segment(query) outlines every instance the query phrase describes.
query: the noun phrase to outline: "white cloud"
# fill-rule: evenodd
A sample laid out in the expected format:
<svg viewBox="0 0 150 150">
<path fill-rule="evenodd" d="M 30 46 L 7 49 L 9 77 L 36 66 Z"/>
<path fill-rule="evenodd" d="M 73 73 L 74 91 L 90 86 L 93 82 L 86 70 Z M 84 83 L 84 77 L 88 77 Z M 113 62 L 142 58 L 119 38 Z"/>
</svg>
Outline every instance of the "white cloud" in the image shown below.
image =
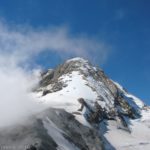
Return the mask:
<svg viewBox="0 0 150 150">
<path fill-rule="evenodd" d="M 98 54 L 100 62 L 104 62 L 107 58 L 109 51 L 108 45 L 102 42 L 92 38 L 90 38 L 86 36 L 72 36 L 69 32 L 67 28 L 63 27 L 57 27 L 53 28 L 53 27 L 45 29 L 38 30 L 31 28 L 26 28 L 22 26 L 18 29 L 19 28 L 12 28 L 7 25 L 3 23 L 1 23 L 0 28 L 0 54 L 1 54 L 6 57 L 9 57 L 9 61 L 12 63 L 17 62 L 22 62 L 26 60 L 27 59 L 33 59 L 36 54 L 37 56 L 40 52 L 47 51 L 57 51 L 60 56 L 64 55 L 79 56 L 89 58 L 91 58 L 92 53 L 92 57 L 96 57 Z M 0 57 L 0 61 L 3 61 L 3 58 Z"/>
<path fill-rule="evenodd" d="M 29 92 L 32 88 L 37 82 L 37 78 L 32 78 L 32 71 L 28 71 L 24 68 L 22 68 L 20 64 L 26 65 L 30 64 L 30 60 L 34 61 L 35 56 L 42 52 L 46 51 L 54 51 L 58 52 L 58 54 L 62 55 L 66 55 L 91 57 L 91 56 L 95 57 L 94 54 L 98 55 L 101 62 L 104 62 L 108 55 L 108 47 L 103 43 L 97 41 L 86 36 L 72 36 L 67 29 L 68 28 L 61 27 L 42 29 L 36 29 L 24 27 L 23 26 L 17 27 L 12 27 L 4 23 L 0 23 L 0 123 L 1 121 L 0 127 L 13 124 L 32 113 L 39 109 L 37 105 L 33 101 L 32 97 L 30 97 Z"/>
<path fill-rule="evenodd" d="M 33 78 L 31 75 L 31 73 L 27 72 L 22 69 L 18 67 L 14 67 L 10 68 L 4 66 L 0 68 L 0 123 L 0 127 L 9 126 L 24 120 L 26 117 L 36 112 L 41 110 L 42 106 L 37 105 L 31 95 L 30 96 L 29 91 L 34 87 L 37 82 L 37 78 Z"/>
</svg>

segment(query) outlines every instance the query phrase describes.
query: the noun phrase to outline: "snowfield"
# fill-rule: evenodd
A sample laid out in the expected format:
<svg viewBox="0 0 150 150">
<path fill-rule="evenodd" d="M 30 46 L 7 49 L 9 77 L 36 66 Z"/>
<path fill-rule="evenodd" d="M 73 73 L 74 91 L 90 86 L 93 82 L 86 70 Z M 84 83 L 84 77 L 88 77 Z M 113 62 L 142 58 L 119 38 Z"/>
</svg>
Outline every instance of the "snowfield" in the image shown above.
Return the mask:
<svg viewBox="0 0 150 150">
<path fill-rule="evenodd" d="M 150 130 L 149 126 L 148 126 L 141 120 L 131 120 L 131 126 L 130 124 L 131 132 L 132 133 L 129 133 L 123 130 L 117 128 L 117 124 L 115 122 L 111 121 L 109 122 L 107 134 L 106 132 L 104 135 L 111 144 L 118 150 L 140 150 L 144 149 L 145 150 L 149 150 L 150 148 Z M 150 115 L 149 116 L 150 118 Z"/>
</svg>

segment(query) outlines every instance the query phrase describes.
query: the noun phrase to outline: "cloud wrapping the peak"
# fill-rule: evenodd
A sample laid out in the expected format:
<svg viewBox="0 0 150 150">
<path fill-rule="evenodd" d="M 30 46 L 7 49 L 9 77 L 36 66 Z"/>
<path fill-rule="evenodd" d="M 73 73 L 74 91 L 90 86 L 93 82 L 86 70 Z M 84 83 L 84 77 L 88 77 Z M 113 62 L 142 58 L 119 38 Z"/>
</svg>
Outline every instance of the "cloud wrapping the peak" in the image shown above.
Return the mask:
<svg viewBox="0 0 150 150">
<path fill-rule="evenodd" d="M 24 62 L 31 59 L 34 60 L 35 57 L 40 53 L 47 51 L 57 52 L 59 55 L 64 57 L 67 56 L 78 56 L 87 58 L 91 59 L 93 58 L 91 57 L 96 58 L 98 54 L 101 63 L 105 62 L 109 53 L 109 46 L 106 44 L 102 42 L 92 38 L 90 38 L 87 36 L 73 36 L 66 27 L 52 27 L 44 29 L 40 29 L 28 28 L 20 26 L 19 28 L 12 27 L 12 28 L 8 25 L 4 23 L 0 23 L 0 54 L 2 57 L 0 57 L 0 62 L 4 62 L 3 58 L 7 58 L 11 64 L 16 63 Z"/>
</svg>

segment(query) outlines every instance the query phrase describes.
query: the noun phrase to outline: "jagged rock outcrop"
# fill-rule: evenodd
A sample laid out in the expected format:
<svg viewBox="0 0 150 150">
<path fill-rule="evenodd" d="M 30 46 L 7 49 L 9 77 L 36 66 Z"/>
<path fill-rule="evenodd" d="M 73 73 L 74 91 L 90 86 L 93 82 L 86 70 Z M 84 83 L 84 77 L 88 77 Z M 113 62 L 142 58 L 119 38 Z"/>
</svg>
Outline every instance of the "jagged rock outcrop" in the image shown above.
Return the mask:
<svg viewBox="0 0 150 150">
<path fill-rule="evenodd" d="M 81 150 L 102 150 L 103 148 L 103 144 L 101 139 L 96 130 L 84 126 L 76 120 L 74 116 L 61 109 L 54 109 L 50 108 L 40 113 L 35 116 L 33 116 L 27 120 L 21 125 L 5 129 L 0 131 L 0 143 L 1 147 L 6 148 L 10 147 L 8 148 L 12 149 L 15 148 L 16 150 L 20 150 L 24 149 L 29 150 L 55 150 L 62 149 L 69 150 L 69 146 L 76 147 Z M 57 144 L 57 140 L 63 142 L 68 144 L 63 147 L 63 145 L 59 145 Z M 52 134 L 47 130 L 57 130 Z M 60 134 L 61 137 L 56 137 Z M 64 148 L 67 147 L 66 149 Z"/>
</svg>

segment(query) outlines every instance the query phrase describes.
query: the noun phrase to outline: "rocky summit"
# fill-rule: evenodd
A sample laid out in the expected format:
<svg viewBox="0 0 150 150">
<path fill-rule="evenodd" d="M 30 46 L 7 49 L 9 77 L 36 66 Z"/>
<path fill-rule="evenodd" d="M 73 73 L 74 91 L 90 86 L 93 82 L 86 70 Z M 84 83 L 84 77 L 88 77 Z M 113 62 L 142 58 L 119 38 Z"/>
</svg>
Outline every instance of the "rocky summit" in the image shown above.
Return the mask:
<svg viewBox="0 0 150 150">
<path fill-rule="evenodd" d="M 131 94 L 120 85 L 106 76 L 103 70 L 97 67 L 95 67 L 88 61 L 82 58 L 74 58 L 69 60 L 68 60 L 54 69 L 50 69 L 42 72 L 39 83 L 35 90 L 31 94 L 36 103 L 44 107 L 45 109 L 27 118 L 24 123 L 15 125 L 10 128 L 5 128 L 0 131 L 0 144 L 4 149 L 8 145 L 16 150 L 23 150 L 21 149 L 30 150 L 134 150 L 142 150 L 140 149 L 149 150 L 150 148 L 150 108 L 138 98 Z"/>
</svg>

